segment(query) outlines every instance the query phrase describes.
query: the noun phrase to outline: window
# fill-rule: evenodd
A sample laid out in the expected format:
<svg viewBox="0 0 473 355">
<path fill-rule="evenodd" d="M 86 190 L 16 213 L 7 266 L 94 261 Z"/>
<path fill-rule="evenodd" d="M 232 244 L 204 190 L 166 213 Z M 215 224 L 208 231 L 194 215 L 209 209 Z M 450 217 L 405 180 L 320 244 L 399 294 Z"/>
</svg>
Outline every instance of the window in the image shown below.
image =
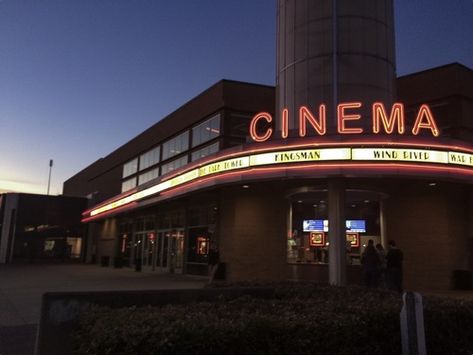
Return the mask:
<svg viewBox="0 0 473 355">
<path fill-rule="evenodd" d="M 137 172 L 138 164 L 138 159 L 136 158 L 128 162 L 123 165 L 123 170 L 122 177 L 124 178 L 133 174 Z"/>
<path fill-rule="evenodd" d="M 163 144 L 163 155 L 162 159 L 165 160 L 181 153 L 187 150 L 188 148 L 189 135 L 189 131 L 186 131 L 178 136 L 170 140 L 169 140 Z"/>
<path fill-rule="evenodd" d="M 140 217 L 135 220 L 135 232 L 153 231 L 155 228 L 155 221 L 154 216 L 149 215 L 151 216 L 144 216 Z"/>
<path fill-rule="evenodd" d="M 145 173 L 139 175 L 138 180 L 138 185 L 141 185 L 158 177 L 159 177 L 159 167 L 157 167 Z"/>
<path fill-rule="evenodd" d="M 207 257 L 210 240 L 213 234 L 209 233 L 208 227 L 203 227 L 199 228 L 190 228 L 188 231 L 188 241 L 187 262 L 194 262 L 207 263 Z"/>
<path fill-rule="evenodd" d="M 215 231 L 215 223 L 217 216 L 218 208 L 214 203 L 209 205 L 202 205 L 190 207 L 188 217 L 188 262 L 207 263 L 207 256 L 210 240 L 216 240 Z"/>
<path fill-rule="evenodd" d="M 187 164 L 188 160 L 188 159 L 187 155 L 180 158 L 174 160 L 166 164 L 162 165 L 161 170 L 162 175 L 163 175 L 174 170 L 179 168 Z"/>
<path fill-rule="evenodd" d="M 218 114 L 205 121 L 192 129 L 192 148 L 199 145 L 219 136 L 220 134 L 220 114 Z"/>
<path fill-rule="evenodd" d="M 136 177 L 133 177 L 133 178 L 126 180 L 122 182 L 122 187 L 121 191 L 124 192 L 129 190 L 135 187 L 136 187 Z"/>
<path fill-rule="evenodd" d="M 255 114 L 249 114 L 233 112 L 230 115 L 229 120 L 230 132 L 232 136 L 242 137 L 245 138 L 248 134 L 248 126 L 254 115 Z"/>
<path fill-rule="evenodd" d="M 227 117 L 226 122 L 226 126 L 228 130 L 228 135 L 226 138 L 226 147 L 232 147 L 230 146 L 240 145 L 245 143 L 249 137 L 249 132 L 248 128 L 254 114 L 246 113 L 231 112 Z"/>
<path fill-rule="evenodd" d="M 158 163 L 159 162 L 160 154 L 160 146 L 158 146 L 145 153 L 140 156 L 139 167 L 140 171 L 145 169 Z"/>
<path fill-rule="evenodd" d="M 192 156 L 191 160 L 194 161 L 208 156 L 217 152 L 218 152 L 219 148 L 219 142 L 212 144 L 196 151 L 194 152 L 192 152 Z"/>
</svg>

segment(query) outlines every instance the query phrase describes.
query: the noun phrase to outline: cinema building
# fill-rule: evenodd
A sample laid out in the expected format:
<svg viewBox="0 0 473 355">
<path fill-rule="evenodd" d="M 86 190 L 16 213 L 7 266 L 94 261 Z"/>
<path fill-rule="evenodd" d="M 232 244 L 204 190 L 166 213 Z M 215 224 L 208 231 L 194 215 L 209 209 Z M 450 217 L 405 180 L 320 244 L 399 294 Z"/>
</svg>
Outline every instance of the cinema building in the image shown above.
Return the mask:
<svg viewBox="0 0 473 355">
<path fill-rule="evenodd" d="M 209 243 L 214 241 L 219 245 L 221 261 L 226 264 L 226 280 L 313 280 L 335 284 L 356 283 L 360 278 L 360 255 L 369 238 L 385 246 L 393 238 L 404 253 L 404 281 L 406 288 L 427 289 L 447 289 L 452 287 L 452 275 L 456 270 L 471 271 L 473 259 L 473 71 L 459 64 L 451 64 L 396 78 L 395 69 L 392 1 L 361 1 L 364 5 L 355 7 L 352 1 L 278 1 L 277 86 L 273 87 L 223 80 L 208 89 L 121 147 L 64 182 L 64 194 L 90 198 L 82 219 L 88 229 L 87 258 L 92 261 L 130 266 L 140 263 L 144 268 L 161 272 L 206 275 Z"/>
</svg>

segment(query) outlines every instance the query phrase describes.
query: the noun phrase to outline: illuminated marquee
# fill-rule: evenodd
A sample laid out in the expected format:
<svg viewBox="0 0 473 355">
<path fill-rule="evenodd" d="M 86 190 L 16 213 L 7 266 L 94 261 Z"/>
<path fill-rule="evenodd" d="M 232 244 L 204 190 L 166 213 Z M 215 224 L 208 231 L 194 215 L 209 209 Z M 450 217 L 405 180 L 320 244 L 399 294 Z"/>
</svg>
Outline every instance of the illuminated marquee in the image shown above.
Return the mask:
<svg viewBox="0 0 473 355">
<path fill-rule="evenodd" d="M 410 149 L 396 149 L 362 148 L 352 148 L 352 160 L 383 161 L 419 162 L 448 164 L 448 153 L 440 151 L 432 150 Z"/>
<path fill-rule="evenodd" d="M 221 161 L 203 166 L 195 170 L 201 177 L 222 172 L 230 170 L 234 170 L 248 167 L 250 166 L 249 161 L 249 157 L 242 157 L 240 158 L 230 159 Z"/>
<path fill-rule="evenodd" d="M 383 103 L 377 102 L 372 104 L 372 128 L 373 134 L 379 134 L 383 133 L 392 134 L 397 126 L 397 133 L 401 135 L 405 133 L 405 117 L 404 106 L 401 102 L 393 104 L 389 116 Z M 340 134 L 363 134 L 365 130 L 361 127 L 348 127 L 355 124 L 359 120 L 363 117 L 355 111 L 363 106 L 361 102 L 349 102 L 347 103 L 341 103 L 337 105 L 337 132 Z M 327 134 L 326 113 L 326 104 L 320 104 L 317 117 L 305 106 L 300 107 L 299 112 L 299 136 L 304 138 L 307 134 L 307 127 L 309 124 L 317 134 L 321 136 Z M 412 130 L 412 135 L 418 135 L 421 129 L 430 131 L 433 137 L 438 137 L 440 133 L 433 115 L 428 104 L 420 105 Z M 268 140 L 273 135 L 273 128 L 267 128 L 263 134 L 258 133 L 258 126 L 261 122 L 272 123 L 273 118 L 269 113 L 263 112 L 255 115 L 250 123 L 249 132 L 252 139 L 256 142 L 263 142 Z M 283 109 L 281 113 L 281 138 L 287 138 L 289 134 L 289 113 L 288 109 Z"/>
<path fill-rule="evenodd" d="M 428 164 L 449 164 L 473 167 L 473 155 L 465 152 L 443 150 L 373 147 L 339 147 L 331 148 L 320 148 L 280 150 L 276 149 L 269 152 L 257 152 L 250 154 L 241 153 L 202 165 L 170 178 L 150 187 L 134 193 L 93 209 L 84 213 L 89 218 L 114 210 L 125 207 L 131 203 L 202 178 L 227 172 L 249 169 L 255 167 L 287 165 L 301 163 L 311 163 L 315 165 L 319 162 L 355 162 L 359 161 L 374 162 L 402 162 Z M 404 105 L 400 103 L 393 103 L 389 114 L 383 103 L 375 102 L 372 106 L 372 128 L 373 134 L 391 134 L 395 132 L 401 135 L 405 133 L 405 118 Z M 355 125 L 363 117 L 356 111 L 363 107 L 361 102 L 348 102 L 337 104 L 337 133 L 342 134 L 364 134 L 364 129 Z M 320 136 L 327 134 L 327 125 L 326 120 L 327 112 L 325 104 L 320 104 L 316 116 L 306 105 L 299 108 L 299 136 L 304 138 L 307 134 L 308 126 Z M 412 130 L 412 135 L 418 135 L 421 130 L 427 130 L 435 137 L 439 136 L 439 130 L 429 106 L 425 104 L 419 107 Z M 262 121 L 269 125 L 274 121 L 270 113 L 263 112 L 255 115 L 249 124 L 250 135 L 255 142 L 266 142 L 273 134 L 273 128 L 266 128 L 265 133 L 258 132 L 258 127 Z M 281 111 L 281 138 L 287 138 L 289 134 L 289 112 L 286 108 Z"/>
<path fill-rule="evenodd" d="M 251 166 L 269 165 L 299 162 L 343 160 L 350 160 L 350 148 L 326 148 L 324 149 L 314 149 L 296 150 L 282 151 L 258 154 L 251 155 L 249 161 Z"/>
<path fill-rule="evenodd" d="M 448 159 L 449 163 L 463 165 L 469 166 L 473 166 L 473 156 L 472 154 L 468 154 L 457 152 L 449 152 L 449 154 Z"/>
<path fill-rule="evenodd" d="M 391 163 L 402 162 L 420 165 L 429 164 L 470 168 L 473 175 L 473 153 L 451 149 L 447 146 L 440 146 L 436 149 L 403 147 L 399 148 L 373 147 L 325 147 L 315 148 L 311 147 L 303 149 L 297 148 L 281 150 L 265 151 L 242 152 L 240 156 L 224 157 L 191 169 L 152 186 L 102 205 L 84 213 L 86 219 L 97 216 L 110 211 L 116 210 L 132 203 L 153 195 L 208 177 L 224 173 L 242 171 L 260 167 L 283 166 L 305 163 L 311 163 L 315 167 L 320 163 L 338 163 L 341 168 L 343 163 L 370 162 L 375 166 L 376 162 Z"/>
</svg>

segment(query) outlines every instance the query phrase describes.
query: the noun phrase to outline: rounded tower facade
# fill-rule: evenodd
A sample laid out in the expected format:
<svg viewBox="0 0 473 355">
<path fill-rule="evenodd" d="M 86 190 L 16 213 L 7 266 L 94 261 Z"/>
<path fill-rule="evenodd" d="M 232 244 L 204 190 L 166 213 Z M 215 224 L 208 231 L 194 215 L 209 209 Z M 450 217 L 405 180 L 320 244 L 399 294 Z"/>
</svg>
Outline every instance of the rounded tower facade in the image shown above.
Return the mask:
<svg viewBox="0 0 473 355">
<path fill-rule="evenodd" d="M 278 0 L 277 21 L 276 136 L 281 138 L 281 112 L 287 108 L 289 136 L 298 136 L 299 107 L 305 106 L 318 116 L 320 104 L 326 104 L 327 135 L 337 134 L 336 104 L 343 102 L 358 102 L 363 105 L 355 111 L 363 117 L 371 117 L 372 102 L 383 102 L 387 107 L 392 103 L 395 96 L 395 56 L 393 0 Z M 365 127 L 364 131 L 369 132 L 370 120 L 366 118 L 357 122 L 357 126 Z M 316 135 L 316 133 L 308 130 L 307 135 Z"/>
</svg>

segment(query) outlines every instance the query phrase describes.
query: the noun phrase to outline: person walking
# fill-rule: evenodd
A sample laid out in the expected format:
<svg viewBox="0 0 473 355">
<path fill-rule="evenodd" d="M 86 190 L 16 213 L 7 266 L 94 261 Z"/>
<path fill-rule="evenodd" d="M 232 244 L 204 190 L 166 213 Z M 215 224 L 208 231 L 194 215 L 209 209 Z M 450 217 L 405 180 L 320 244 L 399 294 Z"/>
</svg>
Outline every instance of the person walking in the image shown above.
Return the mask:
<svg viewBox="0 0 473 355">
<path fill-rule="evenodd" d="M 379 283 L 380 263 L 380 259 L 378 253 L 375 248 L 373 240 L 369 239 L 368 244 L 363 252 L 361 257 L 361 261 L 363 273 L 364 284 L 366 287 L 373 288 L 377 287 Z"/>
<path fill-rule="evenodd" d="M 395 240 L 390 240 L 388 250 L 386 257 L 386 280 L 388 289 L 394 290 L 399 292 L 403 292 L 403 272 L 402 268 L 403 258 L 403 253 L 396 245 Z"/>
</svg>

